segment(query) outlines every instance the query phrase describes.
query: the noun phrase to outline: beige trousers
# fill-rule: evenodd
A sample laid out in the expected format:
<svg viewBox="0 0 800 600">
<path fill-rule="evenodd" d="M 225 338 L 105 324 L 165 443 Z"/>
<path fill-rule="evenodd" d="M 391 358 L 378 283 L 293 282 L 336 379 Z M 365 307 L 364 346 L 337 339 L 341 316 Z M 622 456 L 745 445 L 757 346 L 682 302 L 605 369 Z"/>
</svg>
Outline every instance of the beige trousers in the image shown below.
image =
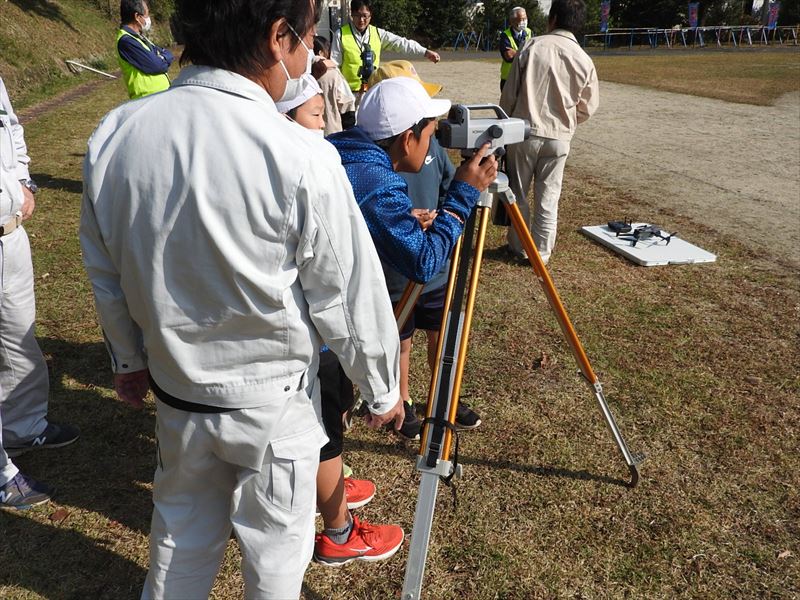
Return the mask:
<svg viewBox="0 0 800 600">
<path fill-rule="evenodd" d="M 507 168 L 510 186 L 514 194 L 523 217 L 532 235 L 535 244 L 544 262 L 547 263 L 553 251 L 556 241 L 558 206 L 561 192 L 564 169 L 570 146 L 568 141 L 537 137 L 533 137 L 527 141 L 509 146 L 507 157 Z M 523 251 L 520 241 L 513 228 L 509 228 L 507 238 L 510 249 L 515 253 L 521 255 Z M 532 216 L 528 196 L 529 190 L 532 180 L 534 184 L 534 208 Z"/>
</svg>

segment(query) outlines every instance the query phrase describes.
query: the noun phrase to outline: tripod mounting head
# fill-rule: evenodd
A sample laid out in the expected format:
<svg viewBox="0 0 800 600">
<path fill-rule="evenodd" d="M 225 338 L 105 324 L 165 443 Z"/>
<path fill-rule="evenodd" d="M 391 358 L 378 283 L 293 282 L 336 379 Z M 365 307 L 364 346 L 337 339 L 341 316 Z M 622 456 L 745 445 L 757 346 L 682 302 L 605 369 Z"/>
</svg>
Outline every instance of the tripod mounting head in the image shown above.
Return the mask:
<svg viewBox="0 0 800 600">
<path fill-rule="evenodd" d="M 436 135 L 440 145 L 446 148 L 461 149 L 463 154 L 479 149 L 486 143 L 491 143 L 488 154 L 494 153 L 500 155 L 505 154 L 505 146 L 521 142 L 529 138 L 531 134 L 530 124 L 523 119 L 509 117 L 501 107 L 491 104 L 483 104 L 469 105 L 457 104 L 452 106 L 446 118 L 439 121 Z M 491 117 L 475 117 L 472 112 L 484 112 L 489 110 L 493 113 Z"/>
</svg>

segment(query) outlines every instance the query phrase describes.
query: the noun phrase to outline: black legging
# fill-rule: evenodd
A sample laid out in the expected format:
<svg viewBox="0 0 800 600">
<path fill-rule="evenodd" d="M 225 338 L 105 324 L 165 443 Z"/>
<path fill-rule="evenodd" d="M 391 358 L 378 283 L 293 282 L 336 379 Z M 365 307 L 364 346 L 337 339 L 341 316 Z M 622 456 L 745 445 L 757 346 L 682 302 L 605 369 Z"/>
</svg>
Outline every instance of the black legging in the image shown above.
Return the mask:
<svg viewBox="0 0 800 600">
<path fill-rule="evenodd" d="M 327 434 L 330 441 L 320 449 L 320 462 L 336 458 L 342 454 L 344 429 L 342 417 L 352 406 L 354 402 L 353 386 L 341 367 L 335 354 L 330 350 L 320 354 L 319 374 L 323 423 Z"/>
</svg>

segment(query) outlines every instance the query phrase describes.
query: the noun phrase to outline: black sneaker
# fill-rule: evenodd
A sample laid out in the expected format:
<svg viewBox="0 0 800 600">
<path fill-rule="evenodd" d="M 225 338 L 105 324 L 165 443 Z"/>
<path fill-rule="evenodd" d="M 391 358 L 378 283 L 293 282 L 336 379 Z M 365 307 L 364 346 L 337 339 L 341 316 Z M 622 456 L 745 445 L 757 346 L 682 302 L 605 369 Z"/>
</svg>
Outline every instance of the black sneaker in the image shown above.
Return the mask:
<svg viewBox="0 0 800 600">
<path fill-rule="evenodd" d="M 9 457 L 16 457 L 29 451 L 41 448 L 58 448 L 66 446 L 76 441 L 79 436 L 79 429 L 70 425 L 61 425 L 50 422 L 42 433 L 31 440 L 19 446 L 6 447 L 5 450 Z"/>
<path fill-rule="evenodd" d="M 0 508 L 23 510 L 49 501 L 55 491 L 46 484 L 33 480 L 19 472 L 15 477 L 4 485 L 0 487 Z"/>
<path fill-rule="evenodd" d="M 390 428 L 403 438 L 410 441 L 420 440 L 420 433 L 422 425 L 422 421 L 416 415 L 413 405 L 407 402 L 404 402 L 405 415 L 403 423 L 399 430 L 393 430 L 393 424 L 389 424 L 388 427 Z"/>
<path fill-rule="evenodd" d="M 463 402 L 459 402 L 456 413 L 455 426 L 457 430 L 471 430 L 481 426 L 481 421 L 479 415 Z"/>
</svg>

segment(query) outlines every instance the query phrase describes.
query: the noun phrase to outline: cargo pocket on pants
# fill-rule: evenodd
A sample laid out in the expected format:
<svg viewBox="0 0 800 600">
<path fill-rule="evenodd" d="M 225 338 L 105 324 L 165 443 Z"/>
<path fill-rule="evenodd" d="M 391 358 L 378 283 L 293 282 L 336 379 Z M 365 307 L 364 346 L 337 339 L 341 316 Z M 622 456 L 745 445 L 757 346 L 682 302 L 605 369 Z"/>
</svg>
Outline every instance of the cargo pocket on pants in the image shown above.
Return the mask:
<svg viewBox="0 0 800 600">
<path fill-rule="evenodd" d="M 272 504 L 289 512 L 295 512 L 307 505 L 313 505 L 313 496 L 316 488 L 315 483 L 320 449 L 327 439 L 323 429 L 317 426 L 298 434 L 272 441 L 270 445 L 273 455 L 270 466 L 270 480 L 267 489 L 267 498 Z"/>
</svg>

